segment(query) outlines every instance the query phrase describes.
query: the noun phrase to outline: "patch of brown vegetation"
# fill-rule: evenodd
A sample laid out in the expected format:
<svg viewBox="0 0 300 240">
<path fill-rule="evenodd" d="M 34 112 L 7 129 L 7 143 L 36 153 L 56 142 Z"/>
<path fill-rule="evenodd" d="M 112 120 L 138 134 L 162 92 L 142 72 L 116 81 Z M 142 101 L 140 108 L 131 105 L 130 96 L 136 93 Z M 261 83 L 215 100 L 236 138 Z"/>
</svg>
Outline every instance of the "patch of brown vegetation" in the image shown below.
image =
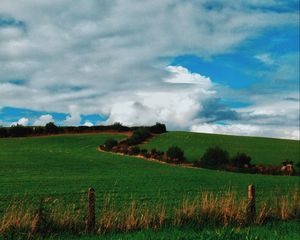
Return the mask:
<svg viewBox="0 0 300 240">
<path fill-rule="evenodd" d="M 189 225 L 200 227 L 209 223 L 214 225 L 227 226 L 227 225 L 242 226 L 249 224 L 247 221 L 246 202 L 245 198 L 239 198 L 235 192 L 229 191 L 224 194 L 217 194 L 205 192 L 192 199 L 190 198 L 185 198 L 176 206 L 167 209 L 165 203 L 158 203 L 153 205 L 139 204 L 133 199 L 128 206 L 124 206 L 120 209 L 115 207 L 113 199 L 109 196 L 105 196 L 103 200 L 100 204 L 101 208 L 96 218 L 96 234 L 102 234 L 114 231 L 120 231 L 124 232 L 136 230 L 151 229 L 160 229 L 164 227 L 178 227 Z M 76 209 L 66 206 L 60 207 L 49 205 L 53 207 L 46 210 L 37 210 L 33 207 L 27 208 L 18 203 L 11 205 L 0 219 L 0 235 L 4 237 L 22 235 L 26 239 L 35 239 L 36 236 L 43 236 L 62 233 L 80 234 L 85 233 L 85 224 L 84 209 Z M 285 195 L 276 199 L 276 204 L 269 201 L 261 204 L 256 213 L 254 220 L 251 224 L 263 224 L 269 221 L 276 220 L 286 221 L 300 219 L 300 192 L 294 191 L 293 195 Z"/>
</svg>

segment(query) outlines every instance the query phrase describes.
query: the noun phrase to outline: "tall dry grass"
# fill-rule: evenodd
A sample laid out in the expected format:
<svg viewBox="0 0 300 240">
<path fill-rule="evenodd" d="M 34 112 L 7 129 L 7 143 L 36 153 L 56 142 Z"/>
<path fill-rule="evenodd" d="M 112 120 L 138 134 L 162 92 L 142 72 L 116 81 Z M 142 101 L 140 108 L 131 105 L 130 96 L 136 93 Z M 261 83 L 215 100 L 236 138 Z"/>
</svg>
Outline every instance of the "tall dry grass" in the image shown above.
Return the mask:
<svg viewBox="0 0 300 240">
<path fill-rule="evenodd" d="M 125 207 L 118 209 L 110 196 L 106 196 L 100 206 L 99 213 L 96 217 L 96 227 L 95 231 L 98 235 L 113 231 L 122 232 L 145 229 L 159 229 L 165 227 L 176 226 L 178 227 L 187 225 L 200 227 L 206 225 L 219 225 L 226 226 L 228 225 L 241 226 L 248 224 L 246 211 L 247 205 L 246 199 L 239 198 L 235 192 L 230 191 L 224 194 L 203 193 L 195 198 L 184 198 L 177 206 L 167 207 L 166 202 L 158 203 L 154 205 L 140 204 L 137 201 L 133 200 Z M 1 218 L 0 229 L 0 235 L 4 236 L 8 236 L 12 234 L 21 234 L 30 239 L 37 235 L 47 235 L 55 233 L 65 233 L 80 234 L 85 232 L 86 214 L 87 209 L 83 208 L 77 208 L 71 205 L 67 206 L 52 205 L 49 207 L 44 201 L 37 207 L 25 207 L 21 204 L 11 204 L 6 210 Z M 288 195 L 277 198 L 272 202 L 261 203 L 257 208 L 256 217 L 252 224 L 265 224 L 267 221 L 278 220 L 286 221 L 296 219 L 300 219 L 300 195 L 298 191 L 294 191 L 293 195 Z"/>
</svg>

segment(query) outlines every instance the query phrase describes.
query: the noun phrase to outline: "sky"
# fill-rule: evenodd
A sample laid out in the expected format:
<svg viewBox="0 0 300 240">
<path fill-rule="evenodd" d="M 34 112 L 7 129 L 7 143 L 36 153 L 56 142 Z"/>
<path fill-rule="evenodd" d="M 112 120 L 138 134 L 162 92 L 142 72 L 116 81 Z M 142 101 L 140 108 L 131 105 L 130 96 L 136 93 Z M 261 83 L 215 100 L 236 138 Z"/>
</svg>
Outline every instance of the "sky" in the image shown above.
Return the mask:
<svg viewBox="0 0 300 240">
<path fill-rule="evenodd" d="M 299 0 L 189 0 L 153 0 L 149 1 L 129 0 L 1 0 L 0 7 L 0 126 L 9 126 L 19 124 L 32 126 L 42 126 L 51 121 L 58 125 L 84 125 L 89 126 L 119 122 L 125 125 L 149 125 L 158 122 L 166 123 L 168 130 L 176 130 L 237 135 L 299 139 Z"/>
</svg>

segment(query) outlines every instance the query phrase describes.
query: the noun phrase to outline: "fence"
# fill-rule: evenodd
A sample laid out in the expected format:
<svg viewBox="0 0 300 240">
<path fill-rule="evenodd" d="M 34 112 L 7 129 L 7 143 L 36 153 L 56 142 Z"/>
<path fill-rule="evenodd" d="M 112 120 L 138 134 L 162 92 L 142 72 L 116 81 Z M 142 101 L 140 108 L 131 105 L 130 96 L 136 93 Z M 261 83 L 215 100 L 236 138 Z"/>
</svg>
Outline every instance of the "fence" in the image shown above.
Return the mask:
<svg viewBox="0 0 300 240">
<path fill-rule="evenodd" d="M 164 227 L 183 226 L 203 226 L 211 224 L 216 225 L 226 225 L 231 224 L 240 226 L 250 224 L 261 224 L 272 219 L 281 220 L 300 219 L 300 197 L 299 192 L 295 191 L 293 196 L 287 195 L 272 199 L 276 201 L 276 208 L 265 203 L 261 206 L 260 201 L 260 196 L 257 196 L 254 185 L 249 185 L 246 194 L 248 198 L 240 197 L 235 193 L 228 191 L 228 194 L 217 195 L 213 192 L 209 193 L 205 192 L 198 196 L 197 200 L 189 198 L 183 199 L 177 206 L 173 205 L 167 209 L 165 203 L 156 203 L 153 205 L 138 205 L 137 201 L 133 198 L 127 205 L 123 204 L 121 209 L 116 208 L 110 201 L 110 197 L 103 196 L 101 191 L 97 192 L 94 188 L 89 188 L 87 193 L 84 193 L 84 197 L 79 200 L 81 204 L 80 207 L 73 206 L 72 208 L 56 199 L 59 205 L 55 205 L 52 200 L 44 199 L 38 208 L 28 208 L 17 203 L 11 205 L 9 209 L 5 211 L 0 222 L 0 235 L 12 229 L 28 230 L 28 234 L 63 231 L 63 232 L 78 233 L 86 232 L 91 234 L 98 233 L 105 233 L 111 231 L 126 231 L 148 229 L 159 229 Z M 77 195 L 73 195 L 74 201 Z M 101 199 L 106 200 L 101 203 Z M 260 206 L 256 206 L 258 202 Z"/>
<path fill-rule="evenodd" d="M 95 221 L 96 217 L 95 212 L 95 203 L 96 199 L 95 195 L 95 191 L 93 188 L 89 188 L 88 193 L 88 208 L 87 223 L 87 227 L 86 225 L 87 232 L 91 233 L 95 231 L 95 227 L 96 225 Z M 246 209 L 246 214 L 247 212 L 246 219 L 247 223 L 252 223 L 255 221 L 256 215 L 256 205 L 255 186 L 253 185 L 249 185 L 248 188 L 248 201 Z"/>
</svg>

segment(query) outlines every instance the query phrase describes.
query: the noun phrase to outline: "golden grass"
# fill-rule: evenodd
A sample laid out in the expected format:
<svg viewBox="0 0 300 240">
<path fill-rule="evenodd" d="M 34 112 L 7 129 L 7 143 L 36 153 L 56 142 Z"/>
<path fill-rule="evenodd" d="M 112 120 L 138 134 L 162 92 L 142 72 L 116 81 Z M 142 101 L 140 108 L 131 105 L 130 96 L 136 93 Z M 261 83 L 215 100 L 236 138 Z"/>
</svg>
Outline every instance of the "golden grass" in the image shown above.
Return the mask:
<svg viewBox="0 0 300 240">
<path fill-rule="evenodd" d="M 247 220 L 247 204 L 246 199 L 240 199 L 235 192 L 230 191 L 223 195 L 210 193 L 206 192 L 193 199 L 185 198 L 176 206 L 167 208 L 164 203 L 159 203 L 151 206 L 146 204 L 139 204 L 133 199 L 129 205 L 121 209 L 116 208 L 113 200 L 110 196 L 106 196 L 102 202 L 100 212 L 96 217 L 96 227 L 95 232 L 98 234 L 104 234 L 108 232 L 115 231 L 122 232 L 145 229 L 159 229 L 165 226 L 182 226 L 189 225 L 198 227 L 206 225 L 220 225 L 225 226 L 230 225 L 239 226 L 243 226 L 249 223 Z M 57 233 L 66 232 L 76 234 L 85 233 L 86 217 L 87 208 L 77 208 L 73 205 L 67 206 L 61 206 L 57 203 L 48 205 L 46 200 L 38 208 L 33 206 L 29 207 L 25 207 L 21 204 L 13 204 L 8 207 L 1 218 L 0 229 L 0 235 L 5 235 L 13 233 L 18 233 L 31 238 L 37 234 L 45 235 L 53 233 Z M 274 202 L 266 202 L 257 207 L 256 216 L 252 224 L 265 224 L 267 221 L 276 220 L 286 221 L 300 218 L 300 195 L 298 191 L 294 191 L 293 194 L 274 199 Z"/>
</svg>

